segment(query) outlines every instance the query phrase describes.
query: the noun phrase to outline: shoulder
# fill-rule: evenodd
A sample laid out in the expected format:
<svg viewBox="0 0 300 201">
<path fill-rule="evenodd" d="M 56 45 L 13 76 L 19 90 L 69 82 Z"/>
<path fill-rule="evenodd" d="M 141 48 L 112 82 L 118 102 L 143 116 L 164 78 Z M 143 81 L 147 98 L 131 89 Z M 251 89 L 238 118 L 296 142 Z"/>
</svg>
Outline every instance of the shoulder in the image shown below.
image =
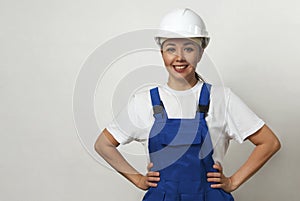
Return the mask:
<svg viewBox="0 0 300 201">
<path fill-rule="evenodd" d="M 134 92 L 131 96 L 129 103 L 130 108 L 136 113 L 143 118 L 148 118 L 149 115 L 151 115 L 152 109 L 152 105 L 150 91 L 153 88 L 158 87 L 154 85 L 150 85 L 148 86 L 142 87 Z"/>
<path fill-rule="evenodd" d="M 230 88 L 224 86 L 216 85 L 212 85 L 211 90 L 211 99 L 213 99 L 215 101 L 220 101 L 224 102 L 225 100 L 225 104 L 229 99 L 231 94 L 232 93 Z"/>
<path fill-rule="evenodd" d="M 224 86 L 218 85 L 212 85 L 211 89 L 210 100 L 210 108 L 209 113 L 213 114 L 216 116 L 220 116 L 218 115 L 224 116 L 224 115 L 226 112 L 229 102 L 231 94 L 231 92 L 230 88 Z"/>
<path fill-rule="evenodd" d="M 140 104 L 151 103 L 151 98 L 150 91 L 151 89 L 157 87 L 155 86 L 146 86 L 144 87 L 143 87 L 135 91 L 131 97 L 131 98 L 136 104 Z"/>
</svg>

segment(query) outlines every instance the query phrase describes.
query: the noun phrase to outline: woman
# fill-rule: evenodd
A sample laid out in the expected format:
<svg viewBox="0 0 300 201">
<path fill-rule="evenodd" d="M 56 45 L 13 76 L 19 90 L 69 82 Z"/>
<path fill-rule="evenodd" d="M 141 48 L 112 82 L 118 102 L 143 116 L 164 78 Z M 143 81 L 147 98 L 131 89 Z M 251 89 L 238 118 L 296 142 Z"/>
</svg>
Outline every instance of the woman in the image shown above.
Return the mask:
<svg viewBox="0 0 300 201">
<path fill-rule="evenodd" d="M 196 13 L 189 9 L 177 9 L 167 14 L 162 20 L 160 30 L 155 39 L 161 48 L 161 52 L 164 63 L 169 75 L 167 84 L 137 94 L 132 98 L 128 108 L 129 118 L 121 118 L 117 120 L 125 127 L 121 128 L 117 123 L 112 122 L 99 136 L 95 144 L 95 150 L 115 169 L 140 189 L 148 190 L 143 200 L 148 201 L 184 201 L 206 200 L 211 201 L 234 200 L 230 192 L 234 191 L 262 167 L 273 154 L 279 150 L 280 142 L 271 130 L 234 94 L 228 88 L 213 86 L 205 82 L 196 72 L 196 67 L 209 41 L 208 35 L 204 22 Z M 247 161 L 230 177 L 224 176 L 221 164 L 231 139 L 241 143 L 246 140 L 250 141 L 256 146 Z M 150 161 L 147 174 L 143 175 L 134 169 L 122 156 L 116 148 L 120 143 L 124 144 L 134 140 L 148 142 Z"/>
</svg>

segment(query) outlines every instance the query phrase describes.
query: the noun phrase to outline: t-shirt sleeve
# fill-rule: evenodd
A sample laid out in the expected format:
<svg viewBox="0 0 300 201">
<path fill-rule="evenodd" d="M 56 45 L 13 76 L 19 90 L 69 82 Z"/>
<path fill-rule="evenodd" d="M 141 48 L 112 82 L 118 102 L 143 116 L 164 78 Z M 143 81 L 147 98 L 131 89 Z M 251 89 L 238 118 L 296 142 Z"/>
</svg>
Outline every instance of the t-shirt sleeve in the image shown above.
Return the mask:
<svg viewBox="0 0 300 201">
<path fill-rule="evenodd" d="M 135 140 L 136 141 L 140 141 L 142 142 L 146 140 L 145 134 L 149 131 L 148 130 L 147 126 L 145 126 L 141 120 L 137 110 L 137 99 L 135 95 L 130 98 L 130 99 L 126 107 L 116 115 L 116 117 L 108 124 L 106 128 L 120 144 L 126 144 Z"/>
<path fill-rule="evenodd" d="M 225 130 L 229 138 L 233 139 L 239 143 L 241 143 L 248 137 L 253 134 L 257 131 L 265 124 L 263 120 L 256 115 L 243 101 L 230 90 L 228 92 L 228 100 L 226 112 L 226 126 Z"/>
</svg>

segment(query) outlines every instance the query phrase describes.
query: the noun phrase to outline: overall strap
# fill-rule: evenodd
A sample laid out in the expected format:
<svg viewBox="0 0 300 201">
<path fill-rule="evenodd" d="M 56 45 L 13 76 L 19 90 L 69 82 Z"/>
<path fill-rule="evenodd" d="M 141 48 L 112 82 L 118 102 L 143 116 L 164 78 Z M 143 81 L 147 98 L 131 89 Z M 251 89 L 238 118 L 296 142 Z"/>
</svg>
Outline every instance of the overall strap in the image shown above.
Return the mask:
<svg viewBox="0 0 300 201">
<path fill-rule="evenodd" d="M 213 146 L 210 134 L 206 123 L 205 118 L 206 115 L 209 110 L 210 98 L 211 85 L 207 83 L 203 83 L 203 84 L 200 95 L 198 109 L 197 111 L 199 112 L 201 120 L 202 119 L 204 119 L 204 127 L 207 129 L 203 129 L 201 133 L 203 141 L 199 155 L 200 156 L 202 160 L 201 160 L 205 168 L 206 172 L 217 172 L 217 170 L 213 168 L 214 161 L 212 157 L 214 150 L 213 151 Z"/>
<path fill-rule="evenodd" d="M 207 113 L 209 109 L 210 99 L 210 95 L 211 85 L 207 83 L 203 83 L 202 88 L 200 93 L 199 102 L 197 109 L 197 113 L 198 112 L 206 114 Z"/>
<path fill-rule="evenodd" d="M 154 115 L 156 114 L 163 113 L 164 107 L 159 95 L 158 88 L 159 87 L 156 87 L 150 90 L 151 100 L 153 108 Z"/>
</svg>

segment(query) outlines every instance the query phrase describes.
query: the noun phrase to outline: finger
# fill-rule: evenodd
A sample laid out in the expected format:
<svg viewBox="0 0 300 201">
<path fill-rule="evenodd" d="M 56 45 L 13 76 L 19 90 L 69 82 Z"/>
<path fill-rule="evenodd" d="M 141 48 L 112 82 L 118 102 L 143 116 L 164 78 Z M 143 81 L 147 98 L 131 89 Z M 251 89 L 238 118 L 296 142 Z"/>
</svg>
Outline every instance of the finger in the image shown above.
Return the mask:
<svg viewBox="0 0 300 201">
<path fill-rule="evenodd" d="M 148 177 L 159 177 L 160 173 L 159 175 L 159 172 L 149 172 L 145 175 Z"/>
<path fill-rule="evenodd" d="M 221 173 L 219 172 L 209 172 L 208 174 L 207 172 L 207 177 L 221 177 Z"/>
<path fill-rule="evenodd" d="M 153 182 L 146 182 L 147 186 L 152 187 L 157 187 L 158 184 Z"/>
<path fill-rule="evenodd" d="M 211 188 L 222 188 L 223 186 L 223 184 L 213 184 L 212 183 Z"/>
<path fill-rule="evenodd" d="M 148 176 L 147 181 L 152 182 L 157 182 L 161 179 L 158 177 L 149 177 Z"/>
<path fill-rule="evenodd" d="M 208 183 L 209 182 L 213 182 L 220 183 L 221 182 L 221 178 L 207 178 Z"/>
<path fill-rule="evenodd" d="M 213 165 L 213 168 L 218 170 L 219 172 L 223 172 L 222 166 L 219 164 L 217 163 Z"/>
<path fill-rule="evenodd" d="M 154 163 L 150 162 L 147 167 L 147 170 L 150 171 L 150 170 L 153 166 L 153 164 Z"/>
</svg>

